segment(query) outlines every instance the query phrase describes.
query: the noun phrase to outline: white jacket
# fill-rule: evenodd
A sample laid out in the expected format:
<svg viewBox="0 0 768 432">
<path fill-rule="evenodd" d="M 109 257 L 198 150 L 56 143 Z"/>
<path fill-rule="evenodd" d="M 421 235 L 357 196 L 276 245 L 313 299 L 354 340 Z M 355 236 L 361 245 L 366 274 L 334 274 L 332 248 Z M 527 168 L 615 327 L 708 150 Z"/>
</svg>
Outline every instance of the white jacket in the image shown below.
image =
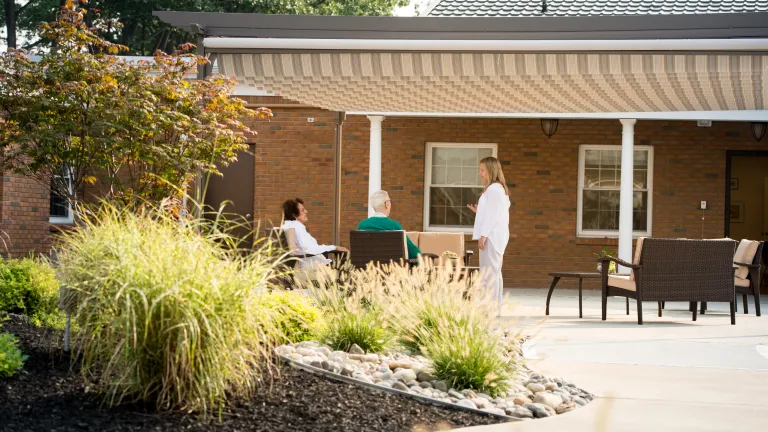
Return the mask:
<svg viewBox="0 0 768 432">
<path fill-rule="evenodd" d="M 494 248 L 499 254 L 503 254 L 507 246 L 509 239 L 509 217 L 510 201 L 503 188 L 500 184 L 495 183 L 490 185 L 480 197 L 476 214 L 473 235 L 473 239 L 477 240 L 484 236 L 490 241 Z"/>
<path fill-rule="evenodd" d="M 335 250 L 335 246 L 329 245 L 320 245 L 313 236 L 309 234 L 304 224 L 296 220 L 290 220 L 284 222 L 281 228 L 288 229 L 293 228 L 295 232 L 297 244 L 299 249 L 298 253 L 306 255 L 318 255 L 301 260 L 300 265 L 301 268 L 308 268 L 317 265 L 331 264 L 331 260 L 319 254 Z"/>
</svg>

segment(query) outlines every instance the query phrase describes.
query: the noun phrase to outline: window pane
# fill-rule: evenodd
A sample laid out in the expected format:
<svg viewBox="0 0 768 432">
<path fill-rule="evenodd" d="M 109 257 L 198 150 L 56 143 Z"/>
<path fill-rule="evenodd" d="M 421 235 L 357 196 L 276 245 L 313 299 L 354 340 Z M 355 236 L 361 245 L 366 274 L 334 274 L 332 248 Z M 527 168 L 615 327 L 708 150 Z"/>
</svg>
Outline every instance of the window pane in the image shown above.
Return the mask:
<svg viewBox="0 0 768 432">
<path fill-rule="evenodd" d="M 600 150 L 585 150 L 585 168 L 599 168 L 600 164 Z"/>
<path fill-rule="evenodd" d="M 641 150 L 639 151 L 635 151 L 634 154 L 634 167 L 636 168 L 640 167 L 641 168 L 646 168 L 648 165 L 648 151 L 646 150 Z"/>
<path fill-rule="evenodd" d="M 430 215 L 429 219 L 430 221 L 430 225 L 445 225 L 445 207 L 441 206 L 430 206 Z"/>
<path fill-rule="evenodd" d="M 430 190 L 430 205 L 440 205 L 453 206 L 457 207 L 461 206 L 461 188 L 441 187 L 432 187 Z"/>
<path fill-rule="evenodd" d="M 599 187 L 602 188 L 611 188 L 611 189 L 620 187 L 620 174 L 615 169 L 611 168 L 606 168 L 604 167 L 600 169 L 600 176 Z"/>
<path fill-rule="evenodd" d="M 433 167 L 432 170 L 432 184 L 445 184 L 447 168 L 445 167 Z"/>
<path fill-rule="evenodd" d="M 470 167 L 479 165 L 478 156 L 478 149 L 474 148 L 467 148 L 462 150 L 463 157 L 462 160 L 462 165 L 465 167 Z"/>
<path fill-rule="evenodd" d="M 464 226 L 474 226 L 475 217 L 475 213 L 466 207 L 461 208 L 461 225 Z"/>
<path fill-rule="evenodd" d="M 599 220 L 597 211 L 584 211 L 582 218 L 582 230 L 595 230 L 599 229 Z"/>
<path fill-rule="evenodd" d="M 459 226 L 461 221 L 461 207 L 446 207 L 446 216 L 445 223 L 446 225 Z"/>
<path fill-rule="evenodd" d="M 463 206 L 470 204 L 477 204 L 482 193 L 482 188 L 461 188 L 461 197 L 462 195 L 461 204 Z"/>
<path fill-rule="evenodd" d="M 647 189 L 647 171 L 643 169 L 634 169 L 634 189 Z"/>
<path fill-rule="evenodd" d="M 478 163 L 479 165 L 479 161 L 486 157 L 494 156 L 493 155 L 493 149 L 491 148 L 480 148 L 482 149 L 478 149 Z"/>
<path fill-rule="evenodd" d="M 600 170 L 598 169 L 586 169 L 585 171 L 583 187 L 588 188 L 598 188 L 599 184 Z"/>
<path fill-rule="evenodd" d="M 479 175 L 479 168 L 475 165 L 476 166 L 462 168 L 462 174 L 461 185 L 478 185 Z"/>
<path fill-rule="evenodd" d="M 592 191 L 586 190 L 588 191 L 583 191 L 583 199 L 582 206 L 585 211 L 589 210 L 593 210 L 595 211 L 599 209 L 599 191 Z"/>
<path fill-rule="evenodd" d="M 462 163 L 463 155 L 462 149 L 458 148 L 446 148 L 442 150 L 444 150 L 447 157 L 447 162 L 448 166 L 455 167 L 460 167 Z"/>
<path fill-rule="evenodd" d="M 620 191 L 599 191 L 599 210 L 607 212 L 618 212 L 620 204 Z"/>
<path fill-rule="evenodd" d="M 50 216 L 57 217 L 69 217 L 69 209 L 66 198 L 52 192 L 51 191 L 50 198 Z"/>
<path fill-rule="evenodd" d="M 462 169 L 459 167 L 455 167 L 451 166 L 447 168 L 445 184 L 454 185 L 461 185 Z"/>
<path fill-rule="evenodd" d="M 432 152 L 432 166 L 445 166 L 447 163 L 447 159 L 446 148 L 433 147 Z"/>
<path fill-rule="evenodd" d="M 617 169 L 620 165 L 620 151 L 614 150 L 600 150 L 600 165 L 602 169 L 608 169 L 612 168 Z"/>
</svg>

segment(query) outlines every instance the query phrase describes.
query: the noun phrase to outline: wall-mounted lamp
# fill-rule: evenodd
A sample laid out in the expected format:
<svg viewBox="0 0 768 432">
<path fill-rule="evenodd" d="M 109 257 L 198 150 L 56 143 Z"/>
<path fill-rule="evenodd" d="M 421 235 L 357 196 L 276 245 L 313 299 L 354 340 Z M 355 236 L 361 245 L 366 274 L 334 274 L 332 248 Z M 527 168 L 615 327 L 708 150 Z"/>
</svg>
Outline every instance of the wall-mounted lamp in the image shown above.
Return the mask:
<svg viewBox="0 0 768 432">
<path fill-rule="evenodd" d="M 768 123 L 764 122 L 751 122 L 751 129 L 753 136 L 757 142 L 760 142 L 766 134 L 766 132 L 768 129 Z"/>
<path fill-rule="evenodd" d="M 541 119 L 541 127 L 543 132 L 550 138 L 555 134 L 558 128 L 559 124 L 559 119 Z"/>
</svg>

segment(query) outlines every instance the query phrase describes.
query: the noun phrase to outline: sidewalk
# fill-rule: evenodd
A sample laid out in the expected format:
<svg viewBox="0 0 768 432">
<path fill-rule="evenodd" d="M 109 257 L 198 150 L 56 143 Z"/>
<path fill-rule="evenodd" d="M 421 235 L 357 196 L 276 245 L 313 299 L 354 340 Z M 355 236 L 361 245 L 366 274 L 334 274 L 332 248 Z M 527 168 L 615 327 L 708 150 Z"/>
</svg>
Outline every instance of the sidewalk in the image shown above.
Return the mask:
<svg viewBox="0 0 768 432">
<path fill-rule="evenodd" d="M 552 418 L 508 424 L 460 429 L 470 432 L 563 431 L 768 431 L 768 316 L 755 317 L 753 304 L 748 315 L 737 313 L 737 325 L 731 327 L 726 304 L 710 304 L 708 313 L 692 323 L 687 303 L 667 303 L 663 318 L 658 318 L 656 303 L 644 303 L 644 326 L 637 326 L 635 302 L 630 300 L 630 316 L 625 315 L 624 299 L 609 299 L 608 321 L 600 321 L 600 300 L 598 291 L 585 293 L 584 318 L 578 319 L 578 298 L 575 290 L 557 290 L 553 294 L 550 317 L 543 322 L 546 290 L 510 290 L 506 292 L 517 305 L 505 314 L 507 325 L 523 326 L 535 337 L 526 344 L 525 353 L 530 367 L 548 376 L 564 378 L 595 394 L 599 398 L 582 409 Z M 763 301 L 763 311 L 768 304 Z"/>
</svg>

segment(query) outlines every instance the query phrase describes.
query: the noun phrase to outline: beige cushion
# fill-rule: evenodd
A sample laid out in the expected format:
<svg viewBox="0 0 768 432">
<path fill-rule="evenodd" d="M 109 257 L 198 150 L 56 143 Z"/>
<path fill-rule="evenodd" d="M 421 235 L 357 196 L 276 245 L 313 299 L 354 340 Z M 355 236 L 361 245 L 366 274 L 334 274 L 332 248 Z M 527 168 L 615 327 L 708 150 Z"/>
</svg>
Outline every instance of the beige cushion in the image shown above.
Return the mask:
<svg viewBox="0 0 768 432">
<path fill-rule="evenodd" d="M 643 244 L 645 237 L 641 237 L 637 239 L 635 247 L 635 251 L 633 259 L 632 264 L 638 265 L 640 262 L 640 256 L 641 258 Z M 634 270 L 630 272 L 629 278 L 630 282 L 635 280 L 634 274 Z"/>
<path fill-rule="evenodd" d="M 410 240 L 417 246 L 419 246 L 419 241 L 420 235 L 421 233 L 417 231 L 409 231 L 411 232 L 406 232 L 407 235 Z"/>
<path fill-rule="evenodd" d="M 419 236 L 419 247 L 422 252 L 427 253 L 432 253 L 442 257 L 443 252 L 449 251 L 457 254 L 460 262 L 464 259 L 464 233 L 430 232 L 422 232 Z"/>
<path fill-rule="evenodd" d="M 625 289 L 625 290 L 636 291 L 635 281 L 630 279 L 630 275 L 608 275 L 608 285 L 615 287 Z"/>
<path fill-rule="evenodd" d="M 738 262 L 750 264 L 753 262 L 759 243 L 757 242 L 744 239 L 739 244 L 734 257 L 734 262 Z M 746 279 L 749 271 L 748 267 L 744 266 L 738 266 L 735 273 L 735 276 L 742 279 Z"/>
<path fill-rule="evenodd" d="M 747 289 L 750 285 L 750 280 L 746 279 L 738 278 L 740 277 L 735 277 L 735 285 L 741 287 L 747 287 Z"/>
<path fill-rule="evenodd" d="M 296 254 L 299 249 L 296 238 L 295 230 L 292 228 L 285 229 L 277 227 L 272 228 L 278 235 L 280 231 L 284 231 L 285 238 L 287 245 L 289 254 Z"/>
</svg>

